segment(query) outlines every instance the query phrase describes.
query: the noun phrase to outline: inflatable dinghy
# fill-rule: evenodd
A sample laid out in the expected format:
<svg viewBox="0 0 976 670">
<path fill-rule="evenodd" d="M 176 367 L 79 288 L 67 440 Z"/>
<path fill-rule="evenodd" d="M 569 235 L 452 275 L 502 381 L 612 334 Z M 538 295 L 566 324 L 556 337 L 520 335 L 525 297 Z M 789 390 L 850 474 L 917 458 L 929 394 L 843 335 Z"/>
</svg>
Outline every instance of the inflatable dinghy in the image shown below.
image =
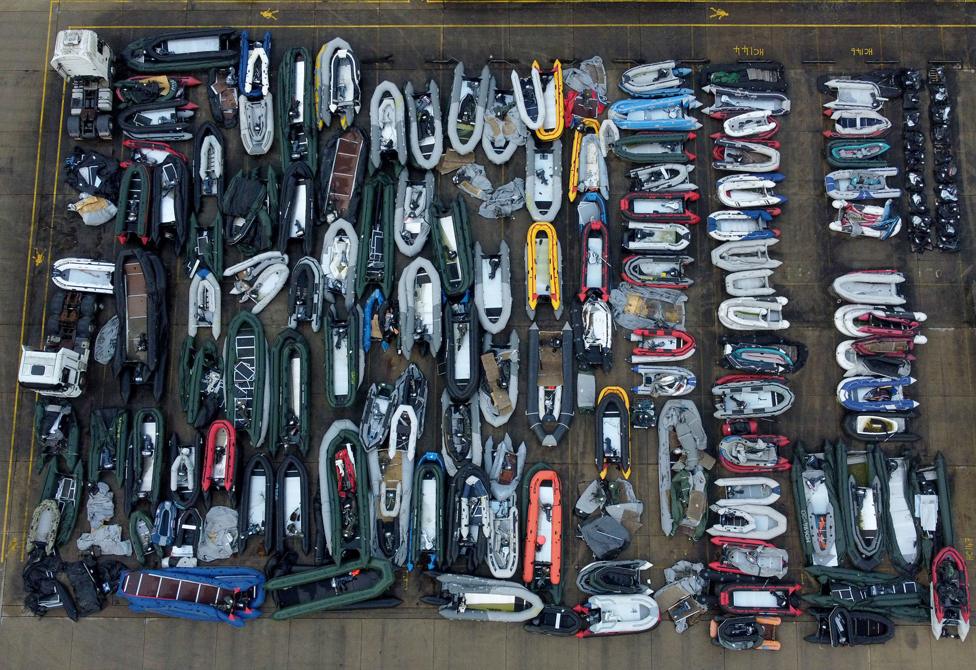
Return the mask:
<svg viewBox="0 0 976 670">
<path fill-rule="evenodd" d="M 748 241 L 774 238 L 778 238 L 780 233 L 778 229 L 770 227 L 773 218 L 779 214 L 781 210 L 777 208 L 750 210 L 721 210 L 713 212 L 707 217 L 707 230 L 710 237 L 721 242 L 738 241 Z"/>
<path fill-rule="evenodd" d="M 582 618 L 585 628 L 575 635 L 579 638 L 609 635 L 630 634 L 642 632 L 653 629 L 660 622 L 660 611 L 657 603 L 651 595 L 639 594 L 628 594 L 624 595 L 593 595 L 584 603 L 575 607 L 574 611 Z"/>
<path fill-rule="evenodd" d="M 394 225 L 394 238 L 400 252 L 409 257 L 415 256 L 421 251 L 429 236 L 433 226 L 435 194 L 435 185 L 433 173 L 427 170 L 421 179 L 411 178 L 406 170 L 402 170 L 399 177 Z"/>
<path fill-rule="evenodd" d="M 601 480 L 606 478 L 610 465 L 616 465 L 624 479 L 629 478 L 631 471 L 630 404 L 626 391 L 619 387 L 605 387 L 600 394 L 596 411 L 595 452 L 595 461 Z"/>
<path fill-rule="evenodd" d="M 784 175 L 774 172 L 755 175 L 751 174 L 733 174 L 719 179 L 716 183 L 716 194 L 721 203 L 728 207 L 739 209 L 753 209 L 778 206 L 786 202 L 787 198 L 774 192 L 776 185 L 784 179 Z"/>
<path fill-rule="evenodd" d="M 780 296 L 768 296 L 764 297 L 738 297 L 725 300 L 718 306 L 718 313 L 719 319 L 723 326 L 732 330 L 745 331 L 763 331 L 780 330 L 788 328 L 791 323 L 783 318 L 783 308 L 788 302 L 787 298 Z"/>
<path fill-rule="evenodd" d="M 544 463 L 539 463 L 528 472 L 528 479 L 524 482 L 522 494 L 525 523 L 525 536 L 522 581 L 535 592 L 548 591 L 555 602 L 560 602 L 562 589 L 563 535 L 563 509 L 561 499 L 561 485 L 558 473 Z"/>
<path fill-rule="evenodd" d="M 574 415 L 574 373 L 573 336 L 571 327 L 567 322 L 561 331 L 549 331 L 542 333 L 534 322 L 529 328 L 528 342 L 529 346 L 529 371 L 526 414 L 530 428 L 544 446 L 556 446 L 567 433 Z"/>
<path fill-rule="evenodd" d="M 494 427 L 499 427 L 508 422 L 514 412 L 518 397 L 520 342 L 517 330 L 513 329 L 506 344 L 495 344 L 491 333 L 484 333 L 483 340 L 481 362 L 482 373 L 479 389 L 479 402 L 484 420 Z"/>
<path fill-rule="evenodd" d="M 900 412 L 913 410 L 918 406 L 919 402 L 904 397 L 905 388 L 916 381 L 911 377 L 901 377 L 892 379 L 867 376 L 857 376 L 844 379 L 839 382 L 836 393 L 838 401 L 841 405 L 850 410 L 862 412 Z"/>
<path fill-rule="evenodd" d="M 480 348 L 481 342 L 475 306 L 470 291 L 459 300 L 445 301 L 443 318 L 446 337 L 444 356 L 446 367 L 446 386 L 452 398 L 459 400 L 466 400 L 471 398 L 477 390 L 480 382 Z"/>
<path fill-rule="evenodd" d="M 319 129 L 330 126 L 333 116 L 338 117 L 342 129 L 351 128 L 356 114 L 360 111 L 361 101 L 360 79 L 361 75 L 359 61 L 349 44 L 337 36 L 321 47 L 316 57 L 315 74 L 315 100 Z"/>
<path fill-rule="evenodd" d="M 765 375 L 727 375 L 717 379 L 712 389 L 712 393 L 715 407 L 714 417 L 719 419 L 758 418 L 777 416 L 787 411 L 792 405 L 795 399 L 793 392 L 785 385 L 785 378 Z"/>
<path fill-rule="evenodd" d="M 562 257 L 561 247 L 552 224 L 545 222 L 535 222 L 528 229 L 525 256 L 528 295 L 526 302 L 526 310 L 529 318 L 534 320 L 540 299 L 547 299 L 552 306 L 554 317 L 560 319 L 563 310 L 561 277 Z"/>
<path fill-rule="evenodd" d="M 423 598 L 424 602 L 437 605 L 439 614 L 447 620 L 476 621 L 525 622 L 539 615 L 543 609 L 543 603 L 539 596 L 522 586 L 511 582 L 467 575 L 440 573 L 434 576 L 440 590 L 437 596 Z"/>
<path fill-rule="evenodd" d="M 349 407 L 355 402 L 358 390 L 363 378 L 365 359 L 361 341 L 364 320 L 361 308 L 357 305 L 349 308 L 340 303 L 331 305 L 325 315 L 324 339 L 325 345 L 325 393 L 327 401 L 332 408 Z"/>
<path fill-rule="evenodd" d="M 719 572 L 768 579 L 783 579 L 788 571 L 788 552 L 762 540 L 755 540 L 734 538 L 712 537 L 710 542 L 720 548 L 720 559 L 709 563 L 709 568 Z"/>
<path fill-rule="evenodd" d="M 114 293 L 113 280 L 115 264 L 111 262 L 77 258 L 62 258 L 53 262 L 51 270 L 51 279 L 55 286 L 66 291 L 75 291 L 99 294 L 110 294 Z M 209 278 L 210 274 L 203 269 L 204 276 Z M 219 337 L 219 324 L 218 331 L 215 337 Z M 217 292 L 219 301 L 219 286 Z M 191 297 L 193 292 L 191 288 Z"/>
<path fill-rule="evenodd" d="M 722 138 L 714 140 L 713 146 L 713 158 L 712 167 L 717 170 L 736 172 L 758 173 L 775 172 L 780 166 L 779 142 L 771 141 L 749 141 Z"/>
<path fill-rule="evenodd" d="M 422 169 L 430 171 L 435 168 L 443 155 L 443 135 L 439 88 L 434 80 L 429 80 L 426 90 L 415 93 L 412 82 L 407 82 L 403 90 L 408 112 L 410 151 L 413 163 Z"/>
<path fill-rule="evenodd" d="M 637 286 L 659 288 L 685 289 L 693 285 L 693 280 L 685 274 L 687 266 L 694 262 L 690 256 L 680 255 L 641 255 L 628 256 L 622 260 L 622 267 L 621 277 L 624 281 Z"/>
<path fill-rule="evenodd" d="M 389 156 L 401 165 L 405 165 L 407 160 L 407 147 L 405 125 L 405 104 L 403 96 L 395 84 L 387 80 L 380 83 L 374 91 L 370 105 L 370 161 L 374 169 L 380 167 L 384 156 Z"/>
<path fill-rule="evenodd" d="M 625 99 L 614 102 L 607 110 L 607 118 L 622 130 L 679 131 L 694 131 L 702 126 L 689 112 L 701 106 L 691 93 L 671 96 L 641 99 Z"/>
<path fill-rule="evenodd" d="M 432 452 L 426 452 L 420 457 L 414 469 L 414 474 L 406 567 L 410 573 L 416 564 L 428 570 L 437 570 L 443 558 L 446 531 L 445 500 L 447 484 L 444 464 L 439 454 Z"/>
<path fill-rule="evenodd" d="M 271 33 L 267 31 L 261 41 L 251 41 L 247 32 L 243 31 L 240 37 L 241 48 L 238 85 L 240 94 L 238 100 L 241 137 L 245 151 L 253 156 L 266 154 L 270 149 L 274 135 L 274 109 L 273 98 L 270 87 Z"/>
<path fill-rule="evenodd" d="M 320 264 L 324 297 L 330 302 L 344 304 L 347 308 L 351 306 L 356 297 L 356 269 L 359 253 L 359 242 L 354 226 L 344 219 L 340 218 L 334 221 L 326 231 L 323 240 Z"/>
<path fill-rule="evenodd" d="M 745 240 L 726 242 L 711 250 L 711 258 L 712 264 L 721 269 L 733 273 L 769 269 L 775 269 L 783 263 L 770 257 L 769 249 L 778 243 L 778 238 L 769 238 L 756 240 Z"/>
<path fill-rule="evenodd" d="M 754 110 L 728 117 L 723 122 L 723 134 L 729 137 L 747 139 L 768 139 L 775 135 L 780 126 L 780 122 L 768 110 Z"/>
<path fill-rule="evenodd" d="M 300 323 L 310 323 L 313 332 L 320 332 L 324 293 L 324 278 L 320 261 L 309 256 L 305 256 L 299 260 L 291 274 L 288 297 L 289 309 L 288 328 L 297 329 Z"/>
<path fill-rule="evenodd" d="M 564 129 L 564 98 L 562 65 L 558 59 L 553 62 L 552 69 L 544 70 L 537 61 L 533 61 L 532 68 L 534 73 L 538 73 L 540 88 L 542 94 L 539 105 L 542 111 L 542 120 L 535 132 L 537 139 L 543 142 L 551 142 L 560 138 Z"/>
<path fill-rule="evenodd" d="M 526 146 L 526 178 L 525 182 L 526 208 L 534 221 L 553 221 L 558 213 L 562 200 L 562 144 L 558 139 L 549 144 L 542 144 L 530 137 Z"/>
<path fill-rule="evenodd" d="M 425 342 L 431 354 L 435 356 L 439 353 L 441 345 L 441 282 L 437 271 L 431 262 L 425 258 L 416 258 L 403 270 L 398 283 L 398 300 L 400 307 L 400 345 L 405 357 L 409 360 L 414 346 Z"/>
<path fill-rule="evenodd" d="M 500 333 L 506 326 L 510 317 L 512 300 L 511 285 L 510 255 L 508 244 L 502 239 L 498 254 L 488 254 L 483 251 L 479 241 L 474 244 L 474 277 L 475 301 L 481 326 L 487 333 L 494 334 Z"/>
<path fill-rule="evenodd" d="M 863 110 L 851 109 L 849 110 L 835 110 L 829 117 L 834 123 L 834 128 L 823 133 L 827 138 L 876 138 L 885 136 L 890 130 L 892 126 L 891 121 L 876 111 L 870 110 Z"/>
<path fill-rule="evenodd" d="M 703 534 L 708 516 L 708 502 L 707 479 L 701 460 L 707 448 L 707 439 L 697 407 L 693 401 L 685 399 L 669 399 L 661 409 L 658 422 L 658 484 L 660 499 L 670 503 L 660 505 L 661 531 L 668 536 L 674 536 L 679 530 L 696 540 Z"/>
<path fill-rule="evenodd" d="M 806 361 L 808 353 L 807 348 L 801 343 L 791 341 L 771 335 L 755 335 L 720 338 L 723 345 L 723 357 L 720 362 L 725 367 L 755 373 L 780 374 L 794 372 L 802 368 Z"/>
<path fill-rule="evenodd" d="M 696 138 L 695 132 L 640 132 L 622 137 L 613 142 L 612 151 L 617 157 L 630 162 L 642 164 L 686 164 L 695 162 L 696 155 L 685 148 L 688 142 L 693 142 Z"/>
<path fill-rule="evenodd" d="M 656 397 L 670 397 L 688 395 L 697 385 L 697 379 L 691 371 L 683 367 L 651 365 L 636 365 L 631 370 L 641 376 L 641 383 L 631 389 L 637 395 Z"/>
<path fill-rule="evenodd" d="M 836 278 L 831 285 L 832 292 L 843 300 L 850 303 L 863 303 L 875 305 L 895 306 L 904 304 L 907 300 L 899 291 L 900 287 L 905 281 L 905 275 L 896 270 L 865 270 L 847 273 Z"/>
<path fill-rule="evenodd" d="M 636 97 L 641 97 L 654 94 L 658 91 L 682 87 L 684 80 L 692 73 L 691 68 L 679 67 L 674 60 L 637 65 L 626 70 L 622 73 L 619 87 L 627 94 Z"/>
<path fill-rule="evenodd" d="M 471 236 L 467 205 L 459 195 L 449 206 L 435 205 L 433 235 L 435 259 L 445 294 L 451 297 L 457 297 L 468 291 L 474 281 Z"/>
<path fill-rule="evenodd" d="M 280 447 L 297 449 L 304 455 L 308 450 L 310 430 L 310 401 L 309 378 L 310 356 L 308 341 L 296 330 L 287 328 L 278 335 L 271 349 L 271 391 L 273 395 L 269 429 L 271 436 L 270 452 L 275 455 Z"/>
<path fill-rule="evenodd" d="M 677 223 L 657 223 L 633 221 L 627 221 L 622 244 L 623 248 L 632 252 L 656 252 L 671 253 L 683 251 L 691 244 L 691 233 L 687 226 Z"/>
<path fill-rule="evenodd" d="M 263 326 L 256 316 L 249 312 L 239 312 L 230 323 L 224 345 L 224 407 L 228 418 L 236 430 L 245 432 L 249 437 L 254 448 L 262 445 L 268 429 L 268 415 L 270 407 L 270 377 L 268 373 L 268 346 Z"/>
<path fill-rule="evenodd" d="M 632 331 L 629 337 L 630 341 L 635 343 L 631 362 L 637 364 L 668 362 L 687 359 L 696 352 L 695 338 L 683 330 L 667 328 L 648 329 L 641 328 Z"/>
<path fill-rule="evenodd" d="M 620 201 L 620 213 L 629 221 L 661 223 L 675 223 L 687 225 L 692 225 L 700 222 L 700 217 L 689 209 L 689 205 L 700 198 L 700 194 L 694 191 L 666 192 L 632 192 L 625 195 Z"/>
<path fill-rule="evenodd" d="M 441 452 L 448 475 L 454 477 L 459 468 L 468 463 L 480 466 L 482 462 L 482 449 L 480 416 L 478 405 L 471 401 L 453 401 L 445 388 L 441 396 L 442 426 L 442 447 Z"/>
<path fill-rule="evenodd" d="M 721 506 L 713 505 L 710 509 L 716 517 L 714 524 L 707 529 L 708 535 L 742 539 L 770 540 L 785 533 L 787 529 L 787 521 L 785 516 L 771 507 L 745 504 L 731 506 Z"/>
<path fill-rule="evenodd" d="M 371 551 L 371 539 L 367 456 L 359 436 L 359 428 L 350 420 L 335 420 L 322 439 L 319 452 L 318 471 L 323 529 L 328 553 L 338 565 L 367 561 Z"/>
<path fill-rule="evenodd" d="M 445 567 L 449 567 L 463 559 L 465 571 L 472 573 L 486 561 L 491 530 L 489 484 L 487 475 L 483 469 L 469 461 L 460 464 L 451 482 L 448 493 L 448 532 L 445 559 Z"/>
<path fill-rule="evenodd" d="M 518 147 L 524 145 L 528 137 L 528 130 L 520 115 L 516 99 L 517 95 L 515 91 L 498 87 L 494 76 L 490 77 L 485 114 L 484 129 L 482 135 L 482 147 L 486 156 L 493 164 L 500 165 L 507 163 L 515 153 Z"/>
<path fill-rule="evenodd" d="M 395 258 L 393 226 L 395 215 L 397 182 L 399 169 L 395 167 L 391 170 L 378 170 L 372 173 L 366 182 L 363 201 L 359 216 L 358 235 L 358 258 L 356 264 L 356 295 L 360 297 L 368 295 L 370 286 L 378 287 L 384 296 L 391 296 L 393 287 Z"/>
<path fill-rule="evenodd" d="M 825 453 L 808 453 L 799 442 L 794 448 L 791 476 L 800 532 L 800 539 L 808 564 L 815 566 L 837 566 L 846 549 L 845 533 L 842 526 L 838 526 L 841 510 L 836 494 L 833 465 L 825 456 L 833 448 L 828 442 L 825 446 Z"/>
<path fill-rule="evenodd" d="M 368 144 L 364 133 L 356 127 L 351 127 L 334 135 L 323 147 L 319 163 L 318 177 L 316 186 L 318 201 L 317 211 L 321 222 L 332 223 L 340 218 L 349 221 L 357 221 L 361 186 L 364 179 L 368 162 L 366 156 Z"/>
<path fill-rule="evenodd" d="M 308 164 L 313 179 L 318 156 L 316 111 L 314 105 L 312 61 L 307 50 L 303 47 L 293 47 L 286 52 L 280 65 L 278 74 L 277 115 L 278 140 L 283 170 L 287 170 L 292 161 L 303 161 Z"/>
<path fill-rule="evenodd" d="M 716 119 L 724 119 L 741 113 L 753 111 L 766 111 L 775 116 L 781 116 L 787 114 L 791 111 L 791 101 L 785 94 L 771 91 L 748 90 L 711 84 L 702 88 L 702 91 L 714 96 L 714 103 L 701 111 Z"/>
<path fill-rule="evenodd" d="M 790 462 L 784 457 L 779 456 L 779 449 L 789 446 L 790 440 L 783 435 L 751 434 L 730 435 L 723 438 L 718 445 L 719 459 L 725 469 L 735 473 L 762 473 L 789 470 Z M 772 504 L 766 501 L 756 504 Z"/>
<path fill-rule="evenodd" d="M 833 206 L 837 211 L 835 219 L 827 225 L 830 230 L 843 233 L 855 237 L 861 236 L 884 240 L 897 235 L 901 228 L 902 222 L 901 218 L 893 208 L 893 201 L 889 199 L 881 206 L 837 200 L 833 201 Z"/>
<path fill-rule="evenodd" d="M 827 174 L 824 179 L 825 189 L 828 197 L 837 200 L 855 201 L 879 199 L 897 198 L 901 197 L 901 189 L 888 186 L 887 181 L 889 177 L 896 177 L 899 173 L 898 168 L 877 168 L 838 170 Z"/>
<path fill-rule="evenodd" d="M 452 148 L 459 155 L 463 156 L 473 152 L 481 140 L 484 126 L 485 111 L 489 89 L 490 72 L 487 64 L 483 67 L 479 77 L 466 77 L 464 63 L 460 62 L 455 67 L 448 117 L 447 133 Z"/>
<path fill-rule="evenodd" d="M 956 638 L 964 642 L 969 632 L 971 611 L 967 565 L 961 555 L 954 547 L 944 547 L 934 558 L 932 566 L 932 578 L 930 588 L 931 612 L 931 626 L 933 634 L 937 640 L 945 638 Z"/>
</svg>

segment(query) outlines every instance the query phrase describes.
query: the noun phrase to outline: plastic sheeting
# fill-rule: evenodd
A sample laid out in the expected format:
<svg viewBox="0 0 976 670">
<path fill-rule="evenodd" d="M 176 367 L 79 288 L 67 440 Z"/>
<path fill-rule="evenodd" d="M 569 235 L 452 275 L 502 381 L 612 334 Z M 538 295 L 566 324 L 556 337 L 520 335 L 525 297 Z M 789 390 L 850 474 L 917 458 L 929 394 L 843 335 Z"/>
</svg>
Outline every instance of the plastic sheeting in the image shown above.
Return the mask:
<svg viewBox="0 0 976 670">
<path fill-rule="evenodd" d="M 112 518 L 114 511 L 114 494 L 105 482 L 99 482 L 94 492 L 89 494 L 86 510 L 86 515 L 92 529 L 90 533 L 83 533 L 76 542 L 77 548 L 81 551 L 86 551 L 97 545 L 103 555 L 111 555 L 128 556 L 132 555 L 132 547 L 130 541 L 122 539 L 122 530 L 120 525 L 106 525 L 105 522 Z"/>
<path fill-rule="evenodd" d="M 232 508 L 221 506 L 214 506 L 208 512 L 204 521 L 204 526 L 197 552 L 198 559 L 203 562 L 208 562 L 228 558 L 234 554 L 238 539 L 238 512 Z"/>
</svg>

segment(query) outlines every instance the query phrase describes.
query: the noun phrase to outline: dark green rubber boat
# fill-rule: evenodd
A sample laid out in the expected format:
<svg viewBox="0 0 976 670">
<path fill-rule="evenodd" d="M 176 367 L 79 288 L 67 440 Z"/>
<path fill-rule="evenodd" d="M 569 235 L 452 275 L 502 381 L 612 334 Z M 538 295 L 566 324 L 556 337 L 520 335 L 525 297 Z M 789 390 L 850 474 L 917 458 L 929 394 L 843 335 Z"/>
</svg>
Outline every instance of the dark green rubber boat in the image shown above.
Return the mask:
<svg viewBox="0 0 976 670">
<path fill-rule="evenodd" d="M 272 405 L 270 413 L 270 426 L 271 440 L 269 447 L 272 454 L 276 454 L 279 446 L 298 448 L 304 456 L 308 451 L 310 427 L 309 410 L 311 403 L 308 384 L 310 355 L 308 342 L 303 335 L 296 330 L 289 328 L 280 333 L 273 344 L 271 356 L 271 381 Z"/>
<path fill-rule="evenodd" d="M 197 429 L 203 429 L 210 424 L 215 417 L 224 400 L 221 391 L 221 383 L 223 372 L 222 361 L 215 341 L 211 338 L 206 338 L 198 348 L 193 337 L 189 336 L 184 341 L 180 360 L 179 381 L 180 403 L 185 415 L 187 423 Z"/>
<path fill-rule="evenodd" d="M 284 620 L 316 612 L 330 610 L 366 609 L 377 607 L 392 607 L 401 603 L 397 598 L 380 598 L 394 584 L 394 573 L 389 561 L 374 558 L 352 564 L 343 564 L 318 568 L 300 569 L 266 581 L 265 588 L 275 600 L 278 608 L 271 617 L 277 620 Z"/>
<path fill-rule="evenodd" d="M 91 443 L 89 450 L 87 477 L 89 486 L 93 487 L 100 480 L 103 473 L 113 473 L 120 488 L 125 485 L 126 453 L 128 439 L 128 411 L 124 408 L 104 408 L 92 411 L 90 425 Z"/>
<path fill-rule="evenodd" d="M 452 297 L 460 296 L 473 285 L 473 261 L 472 256 L 473 244 L 468 219 L 467 205 L 459 195 L 450 206 L 438 205 L 434 208 L 434 228 L 432 236 L 434 241 L 435 261 L 443 290 L 446 294 Z"/>
<path fill-rule="evenodd" d="M 59 509 L 60 519 L 56 541 L 56 545 L 60 547 L 67 543 L 73 532 L 81 504 L 81 496 L 84 484 L 83 462 L 78 460 L 69 474 L 65 474 L 59 471 L 57 461 L 49 463 L 42 490 L 40 500 L 50 499 L 54 501 Z"/>
<path fill-rule="evenodd" d="M 163 415 L 159 408 L 143 408 L 135 411 L 132 418 L 127 450 L 125 492 L 126 510 L 131 513 L 140 500 L 148 500 L 151 509 L 155 509 L 160 499 L 160 484 L 165 461 L 165 425 Z"/>
<path fill-rule="evenodd" d="M 129 535 L 135 557 L 141 565 L 146 565 L 148 560 L 153 557 L 160 558 L 162 554 L 152 541 L 152 536 L 154 525 L 152 518 L 142 510 L 134 510 L 129 515 Z"/>
<path fill-rule="evenodd" d="M 394 223 L 398 177 L 402 167 L 397 165 L 380 168 L 366 179 L 359 214 L 358 236 L 359 240 L 358 251 L 356 290 L 358 298 L 367 295 L 369 286 L 379 287 L 385 296 L 390 296 L 393 284 L 395 260 L 394 249 Z"/>
<path fill-rule="evenodd" d="M 332 408 L 347 408 L 355 402 L 364 371 L 364 353 L 361 344 L 363 315 L 360 307 L 356 305 L 351 310 L 340 304 L 331 304 L 325 316 L 324 338 L 325 346 L 325 392 L 327 401 Z"/>
<path fill-rule="evenodd" d="M 278 145 L 284 171 L 294 161 L 306 161 L 314 175 L 317 159 L 317 125 L 313 81 L 314 62 L 310 59 L 308 51 L 303 47 L 293 47 L 285 52 L 279 67 L 277 96 L 275 100 L 277 112 Z"/>
<path fill-rule="evenodd" d="M 337 565 L 362 564 L 370 557 L 370 525 L 369 477 L 366 454 L 362 444 L 356 424 L 348 420 L 339 420 L 332 423 L 321 442 L 318 462 L 323 524 L 327 550 Z"/>
<path fill-rule="evenodd" d="M 268 347 L 263 326 L 259 319 L 250 312 L 243 311 L 237 314 L 229 325 L 224 345 L 224 406 L 226 414 L 238 433 L 246 433 L 250 438 L 252 447 L 261 447 L 267 434 L 270 399 L 270 388 L 268 372 Z"/>
<path fill-rule="evenodd" d="M 150 227 L 150 217 L 153 207 L 151 196 L 151 176 L 145 163 L 132 163 L 122 174 L 115 225 L 115 233 L 122 245 L 136 237 L 144 245 L 149 242 L 151 234 Z"/>
<path fill-rule="evenodd" d="M 408 554 L 406 564 L 407 570 L 412 571 L 416 565 L 425 570 L 438 570 L 445 555 L 445 505 L 447 485 L 447 476 L 443 460 L 438 452 L 427 452 L 419 460 L 415 468 L 412 492 L 410 526 L 408 536 Z"/>
</svg>

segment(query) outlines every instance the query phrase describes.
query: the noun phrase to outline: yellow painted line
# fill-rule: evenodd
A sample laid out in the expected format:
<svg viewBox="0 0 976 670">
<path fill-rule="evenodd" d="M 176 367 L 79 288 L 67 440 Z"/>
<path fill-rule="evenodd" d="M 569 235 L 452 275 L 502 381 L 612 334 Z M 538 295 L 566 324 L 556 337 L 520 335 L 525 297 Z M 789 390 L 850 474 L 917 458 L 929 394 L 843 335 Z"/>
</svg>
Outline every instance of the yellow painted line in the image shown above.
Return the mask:
<svg viewBox="0 0 976 670">
<path fill-rule="evenodd" d="M 42 326 L 46 323 L 49 289 L 51 285 L 50 276 L 52 253 L 53 235 L 57 198 L 61 172 L 62 148 L 65 108 L 65 102 L 67 90 L 67 80 L 64 80 L 62 86 L 56 158 L 54 165 L 55 171 L 51 201 L 51 212 L 49 224 L 47 249 L 45 257 L 47 268 L 45 275 L 43 305 L 41 321 Z M 20 559 L 24 560 L 27 543 L 28 517 L 31 512 L 31 507 L 28 503 L 24 509 L 24 540 L 21 544 Z M 29 477 L 33 473 L 36 438 L 35 431 L 31 430 L 31 436 L 28 469 Z"/>
<path fill-rule="evenodd" d="M 51 33 L 53 24 L 54 6 L 53 1 L 49 6 L 49 11 L 43 68 L 42 87 L 36 149 L 34 184 L 30 224 L 25 265 L 25 274 L 23 295 L 20 337 L 19 342 L 23 343 L 26 335 L 27 311 L 32 262 L 34 239 L 36 228 L 37 200 L 41 168 L 41 154 L 46 102 L 46 86 L 48 78 L 51 43 Z M 3 529 L 0 544 L 0 564 L 4 564 L 6 553 L 6 541 L 9 519 L 11 485 L 13 473 L 14 451 L 16 439 L 16 430 L 20 396 L 20 385 L 14 380 L 14 397 L 8 458 L 8 469 L 4 500 Z M 33 433 L 32 429 L 31 453 L 33 453 Z M 60 171 L 60 164 L 55 168 Z"/>
<path fill-rule="evenodd" d="M 600 0 L 599 4 L 707 4 L 717 7 L 724 5 L 749 4 L 760 5 L 769 4 L 792 5 L 820 5 L 829 4 L 840 5 L 863 4 L 882 4 L 887 5 L 917 3 L 919 0 Z M 457 4 L 593 4 L 594 0 L 424 0 L 428 4 L 448 5 Z M 941 0 L 935 4 L 947 5 L 958 4 L 974 4 L 976 0 Z"/>
<path fill-rule="evenodd" d="M 470 23 L 390 24 L 386 23 L 337 25 L 332 23 L 274 24 L 274 29 L 317 29 L 358 30 L 374 29 L 405 30 L 436 29 L 447 30 L 470 29 L 523 29 L 534 30 L 557 29 L 656 28 L 795 29 L 970 29 L 976 28 L 976 23 L 929 24 L 921 23 L 890 24 L 782 23 L 713 23 L 689 22 L 685 23 L 548 23 L 526 24 L 498 23 Z M 228 25 L 224 23 L 210 24 L 182 25 L 120 25 L 116 24 L 70 25 L 69 29 L 88 29 L 92 30 L 127 29 L 134 30 L 145 29 L 168 30 L 225 27 L 235 29 L 252 27 L 248 25 Z"/>
<path fill-rule="evenodd" d="M 341 5 L 356 5 L 369 4 L 373 5 L 390 4 L 410 4 L 412 0 L 333 0 L 329 3 L 322 0 L 50 0 L 51 4 L 57 4 L 63 6 L 86 5 L 130 5 L 134 7 L 149 5 L 178 5 L 188 9 L 192 6 L 203 5 L 239 5 L 243 7 L 252 7 L 283 4 L 296 5 L 324 5 L 328 6 Z M 741 2 L 747 0 L 732 0 Z M 786 1 L 784 0 L 769 0 L 773 1 Z M 878 0 L 867 0 L 873 2 Z"/>
</svg>

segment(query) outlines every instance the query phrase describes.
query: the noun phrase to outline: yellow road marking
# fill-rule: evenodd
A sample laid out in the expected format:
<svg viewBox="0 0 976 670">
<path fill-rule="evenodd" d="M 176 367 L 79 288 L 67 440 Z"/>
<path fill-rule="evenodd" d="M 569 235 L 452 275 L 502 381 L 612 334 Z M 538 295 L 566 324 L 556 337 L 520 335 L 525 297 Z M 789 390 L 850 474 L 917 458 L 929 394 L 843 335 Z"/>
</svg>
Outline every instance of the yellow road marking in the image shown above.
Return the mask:
<svg viewBox="0 0 976 670">
<path fill-rule="evenodd" d="M 863 24 L 809 23 L 718 23 L 698 22 L 676 23 L 622 23 L 553 23 L 523 24 L 501 23 L 465 23 L 387 24 L 383 23 L 338 25 L 330 23 L 316 24 L 312 23 L 275 25 L 275 29 L 287 29 L 390 30 L 403 30 L 434 29 L 440 30 L 477 29 L 525 29 L 532 30 L 555 29 L 660 28 L 753 29 L 839 29 L 843 30 L 888 29 L 976 29 L 976 23 L 928 24 L 923 23 L 887 24 L 867 23 Z M 223 27 L 227 28 L 244 29 L 252 26 L 241 24 L 216 23 L 189 25 L 143 25 L 87 24 L 69 25 L 69 29 L 111 30 L 137 30 L 144 29 L 167 30 Z"/>
<path fill-rule="evenodd" d="M 64 128 L 65 101 L 68 81 L 64 80 L 62 86 L 57 148 L 55 166 L 55 174 L 51 199 L 51 212 L 49 224 L 47 250 L 45 256 L 49 261 L 52 255 L 53 235 L 58 190 L 61 171 L 62 140 L 65 134 L 62 129 Z M 50 265 L 48 265 L 44 285 L 44 293 L 41 323 L 42 327 L 46 323 L 49 289 L 51 285 L 50 276 Z M 20 559 L 24 560 L 27 543 L 26 537 L 28 526 L 27 520 L 32 508 L 27 503 L 24 510 L 24 541 L 21 545 Z M 28 474 L 33 472 L 36 441 L 36 434 L 32 429 L 29 455 Z"/>
<path fill-rule="evenodd" d="M 27 245 L 25 279 L 23 294 L 20 337 L 19 342 L 23 343 L 26 335 L 27 309 L 34 248 L 34 238 L 36 227 L 37 199 L 41 168 L 41 154 L 46 102 L 46 86 L 48 79 L 51 36 L 54 12 L 54 1 L 49 6 L 49 11 L 43 68 L 42 89 L 38 126 L 34 183 L 29 234 Z M 11 428 L 8 458 L 8 468 L 4 504 L 2 537 L 6 537 L 8 529 L 11 486 L 13 473 L 14 451 L 20 395 L 20 384 L 15 381 L 13 409 L 11 419 Z M 0 564 L 4 563 L 7 543 L 0 541 Z M 33 429 L 31 449 L 33 453 Z"/>
</svg>

